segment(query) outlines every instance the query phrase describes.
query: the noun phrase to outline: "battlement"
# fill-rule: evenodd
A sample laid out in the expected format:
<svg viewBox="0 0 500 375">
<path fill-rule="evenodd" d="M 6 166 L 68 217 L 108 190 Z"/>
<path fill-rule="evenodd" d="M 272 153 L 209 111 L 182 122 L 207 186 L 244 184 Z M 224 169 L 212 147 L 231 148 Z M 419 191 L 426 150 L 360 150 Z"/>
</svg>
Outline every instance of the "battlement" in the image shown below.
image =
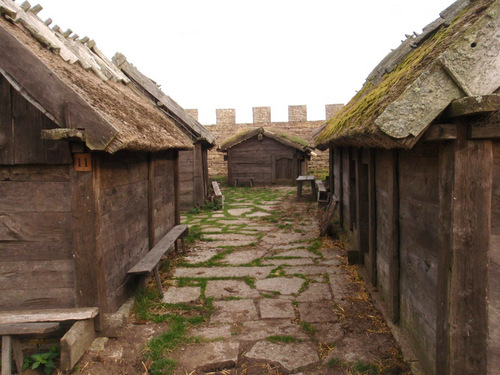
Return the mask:
<svg viewBox="0 0 500 375">
<path fill-rule="evenodd" d="M 295 122 L 307 122 L 307 105 L 290 105 L 288 108 L 288 122 L 292 123 Z M 216 109 L 216 125 L 232 125 L 236 124 L 236 110 L 231 108 L 226 109 Z M 253 124 L 271 124 L 271 107 L 265 106 L 260 107 L 253 107 Z M 343 108 L 343 104 L 327 104 L 325 107 L 325 116 L 324 120 L 327 120 L 331 118 Z M 188 109 L 187 112 L 196 119 L 198 119 L 198 109 Z"/>
</svg>

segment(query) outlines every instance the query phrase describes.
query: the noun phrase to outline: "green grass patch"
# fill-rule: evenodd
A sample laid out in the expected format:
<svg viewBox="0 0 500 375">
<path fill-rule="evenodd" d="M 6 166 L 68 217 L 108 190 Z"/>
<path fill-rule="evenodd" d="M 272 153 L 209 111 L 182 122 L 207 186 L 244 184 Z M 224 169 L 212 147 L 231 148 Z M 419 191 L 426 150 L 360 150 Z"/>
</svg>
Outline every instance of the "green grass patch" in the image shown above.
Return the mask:
<svg viewBox="0 0 500 375">
<path fill-rule="evenodd" d="M 200 227 L 195 225 L 195 226 L 190 227 L 188 235 L 185 238 L 185 243 L 189 244 L 193 243 L 197 240 L 201 240 L 203 239 L 203 235 L 202 230 Z"/>
<path fill-rule="evenodd" d="M 351 366 L 351 370 L 354 374 L 375 375 L 381 374 L 380 373 L 380 371 L 378 367 L 374 365 L 370 364 L 366 364 L 360 361 L 355 363 Z"/>
<path fill-rule="evenodd" d="M 301 321 L 300 324 L 304 332 L 305 332 L 310 335 L 314 335 L 315 334 L 317 330 L 308 322 L 304 321 Z"/>
</svg>

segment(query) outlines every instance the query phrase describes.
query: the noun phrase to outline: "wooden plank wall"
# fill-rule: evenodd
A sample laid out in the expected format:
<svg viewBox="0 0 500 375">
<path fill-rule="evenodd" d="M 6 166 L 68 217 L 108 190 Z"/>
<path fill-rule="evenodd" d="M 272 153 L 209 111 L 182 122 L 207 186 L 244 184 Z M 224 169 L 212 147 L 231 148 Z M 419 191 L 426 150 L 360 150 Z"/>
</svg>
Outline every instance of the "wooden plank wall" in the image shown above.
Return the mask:
<svg viewBox="0 0 500 375">
<path fill-rule="evenodd" d="M 255 184 L 268 184 L 272 183 L 273 171 L 272 161 L 273 157 L 277 160 L 283 157 L 294 158 L 294 149 L 286 146 L 265 136 L 262 141 L 258 141 L 256 136 L 228 150 L 228 183 L 232 185 L 237 177 L 254 177 Z M 295 182 L 293 179 L 288 182 Z"/>
<path fill-rule="evenodd" d="M 375 153 L 375 161 L 376 165 L 375 172 L 376 194 L 375 198 L 376 202 L 376 258 L 378 287 L 383 299 L 386 303 L 391 320 L 396 323 L 399 319 L 399 222 L 398 218 L 399 206 L 399 191 L 397 183 L 397 153 L 390 150 L 381 150 L 377 149 Z"/>
<path fill-rule="evenodd" d="M 185 151 L 179 151 L 180 187 L 180 194 L 181 200 L 180 205 L 180 209 L 185 211 L 190 209 L 195 206 L 194 201 L 194 150 L 189 150 Z"/>
<path fill-rule="evenodd" d="M 131 291 L 127 282 L 127 270 L 132 267 L 139 258 L 149 251 L 149 213 L 148 178 L 149 174 L 147 153 L 135 153 L 119 152 L 114 155 L 100 154 L 99 182 L 97 199 L 98 205 L 98 215 L 97 245 L 103 255 L 107 305 L 106 309 L 110 312 L 114 312 L 128 296 Z"/>
<path fill-rule="evenodd" d="M 1 256 L 0 269 L 0 310 L 36 308 L 67 307 L 74 306 L 74 290 L 71 221 L 71 191 L 69 183 L 69 169 L 68 165 L 36 166 L 12 166 L 0 165 L 0 197 L 8 197 L 8 199 L 0 199 L 0 252 Z"/>
<path fill-rule="evenodd" d="M 399 216 L 400 230 L 400 323 L 408 334 L 428 374 L 435 373 L 436 347 L 436 320 L 438 309 L 437 292 L 438 288 L 439 230 L 439 145 L 435 143 L 419 143 L 411 151 L 399 151 L 399 180 L 400 212 Z"/>
<path fill-rule="evenodd" d="M 491 235 L 489 258 L 490 265 L 488 279 L 489 277 L 488 296 L 489 303 L 488 310 L 488 325 L 489 329 L 488 348 L 488 375 L 496 374 L 500 368 L 500 142 L 493 142 L 493 152 L 494 160 L 492 182 L 493 182 L 492 191 Z"/>
<path fill-rule="evenodd" d="M 0 75 L 0 164 L 62 164 L 71 163 L 72 159 L 68 143 L 56 141 L 45 141 L 41 139 L 41 130 L 57 128 L 55 124 L 27 101 L 15 90 L 10 85 L 2 75 Z"/>
<path fill-rule="evenodd" d="M 175 169 L 176 159 L 173 152 L 162 152 L 154 156 L 154 185 L 151 193 L 153 197 L 152 218 L 153 220 L 152 225 L 154 232 L 154 242 L 153 247 L 176 223 L 176 218 Z"/>
<path fill-rule="evenodd" d="M 342 171 L 342 213 L 342 221 L 344 230 L 351 231 L 355 229 L 354 227 L 356 220 L 356 202 L 355 169 L 355 162 L 353 157 L 351 148 L 342 148 L 342 163 L 341 167 Z"/>
</svg>

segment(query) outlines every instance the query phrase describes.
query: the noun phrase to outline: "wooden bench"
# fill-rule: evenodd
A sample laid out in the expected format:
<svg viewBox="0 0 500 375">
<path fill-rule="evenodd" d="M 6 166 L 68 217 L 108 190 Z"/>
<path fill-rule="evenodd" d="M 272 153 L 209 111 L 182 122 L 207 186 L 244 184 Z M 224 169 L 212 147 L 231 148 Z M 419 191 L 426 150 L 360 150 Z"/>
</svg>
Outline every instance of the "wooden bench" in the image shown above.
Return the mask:
<svg viewBox="0 0 500 375">
<path fill-rule="evenodd" d="M 319 180 L 316 181 L 317 194 L 317 198 L 318 206 L 321 205 L 327 204 L 328 202 L 328 193 L 324 185 L 323 181 Z"/>
<path fill-rule="evenodd" d="M 253 182 L 255 178 L 253 177 L 236 177 L 234 180 L 234 187 L 236 187 L 238 183 L 238 182 L 245 181 L 249 181 L 251 187 L 253 187 Z"/>
<path fill-rule="evenodd" d="M 95 331 L 93 328 L 93 320 L 97 315 L 100 310 L 96 307 L 90 308 L 76 308 L 54 309 L 30 310 L 0 312 L 0 336 L 2 336 L 2 351 L 1 358 L 2 362 L 1 375 L 11 375 L 12 371 L 11 364 L 11 357 L 13 354 L 18 374 L 22 372 L 23 363 L 24 359 L 20 342 L 16 336 L 22 335 L 39 334 L 43 334 L 53 332 L 59 329 L 60 322 L 74 320 L 91 322 L 92 331 L 87 340 L 81 339 L 82 335 L 78 335 L 81 340 L 86 342 L 75 351 L 73 347 L 64 346 L 63 342 L 65 335 L 61 341 L 61 367 L 65 367 L 71 369 L 88 347 L 95 337 Z M 71 357 L 74 358 L 72 362 L 67 359 Z"/>
<path fill-rule="evenodd" d="M 223 209 L 224 207 L 224 197 L 221 192 L 220 187 L 217 181 L 212 181 L 212 186 L 214 194 L 214 199 L 222 201 L 221 202 L 221 205 Z"/>
<path fill-rule="evenodd" d="M 297 196 L 298 198 L 302 197 L 302 191 L 303 183 L 306 182 L 310 182 L 311 186 L 312 193 L 314 198 L 316 199 L 316 191 L 315 176 L 313 175 L 301 175 L 296 179 L 297 183 Z"/>
<path fill-rule="evenodd" d="M 186 225 L 176 225 L 138 262 L 126 273 L 131 274 L 145 274 L 153 272 L 154 274 L 160 295 L 163 294 L 161 282 L 158 271 L 158 265 L 162 257 L 175 245 L 175 250 L 177 253 L 178 249 L 177 240 L 181 238 L 183 254 L 185 254 L 185 247 L 184 238 L 189 232 L 189 227 Z"/>
</svg>

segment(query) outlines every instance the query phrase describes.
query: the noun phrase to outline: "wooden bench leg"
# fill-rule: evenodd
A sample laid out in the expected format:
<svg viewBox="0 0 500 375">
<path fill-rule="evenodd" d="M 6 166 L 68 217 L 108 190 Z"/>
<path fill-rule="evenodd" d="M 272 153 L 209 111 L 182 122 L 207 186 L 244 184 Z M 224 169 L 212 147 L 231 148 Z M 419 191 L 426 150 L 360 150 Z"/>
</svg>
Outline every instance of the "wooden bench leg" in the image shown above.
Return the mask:
<svg viewBox="0 0 500 375">
<path fill-rule="evenodd" d="M 157 285 L 160 295 L 161 297 L 163 294 L 162 285 L 161 280 L 159 275 L 158 266 L 157 264 L 154 269 L 154 274 Z"/>
<path fill-rule="evenodd" d="M 314 200 L 315 199 L 317 199 L 317 192 L 316 188 L 315 181 L 311 181 L 311 187 Z"/>
<path fill-rule="evenodd" d="M 302 181 L 298 181 L 297 184 L 297 197 L 299 197 L 299 199 L 302 195 Z"/>
<path fill-rule="evenodd" d="M 22 373 L 23 365 L 24 360 L 23 357 L 21 342 L 16 338 L 12 338 L 12 346 L 14 359 L 16 364 L 17 371 L 20 375 Z"/>
<path fill-rule="evenodd" d="M 184 237 L 182 235 L 181 240 L 181 242 L 183 255 L 185 255 L 186 254 L 185 243 Z"/>
<path fill-rule="evenodd" d="M 12 345 L 12 341 L 11 336 L 2 336 L 2 353 L 1 358 L 2 364 L 1 371 L 1 375 L 10 375 L 12 374 L 11 369 L 11 361 Z"/>
</svg>

